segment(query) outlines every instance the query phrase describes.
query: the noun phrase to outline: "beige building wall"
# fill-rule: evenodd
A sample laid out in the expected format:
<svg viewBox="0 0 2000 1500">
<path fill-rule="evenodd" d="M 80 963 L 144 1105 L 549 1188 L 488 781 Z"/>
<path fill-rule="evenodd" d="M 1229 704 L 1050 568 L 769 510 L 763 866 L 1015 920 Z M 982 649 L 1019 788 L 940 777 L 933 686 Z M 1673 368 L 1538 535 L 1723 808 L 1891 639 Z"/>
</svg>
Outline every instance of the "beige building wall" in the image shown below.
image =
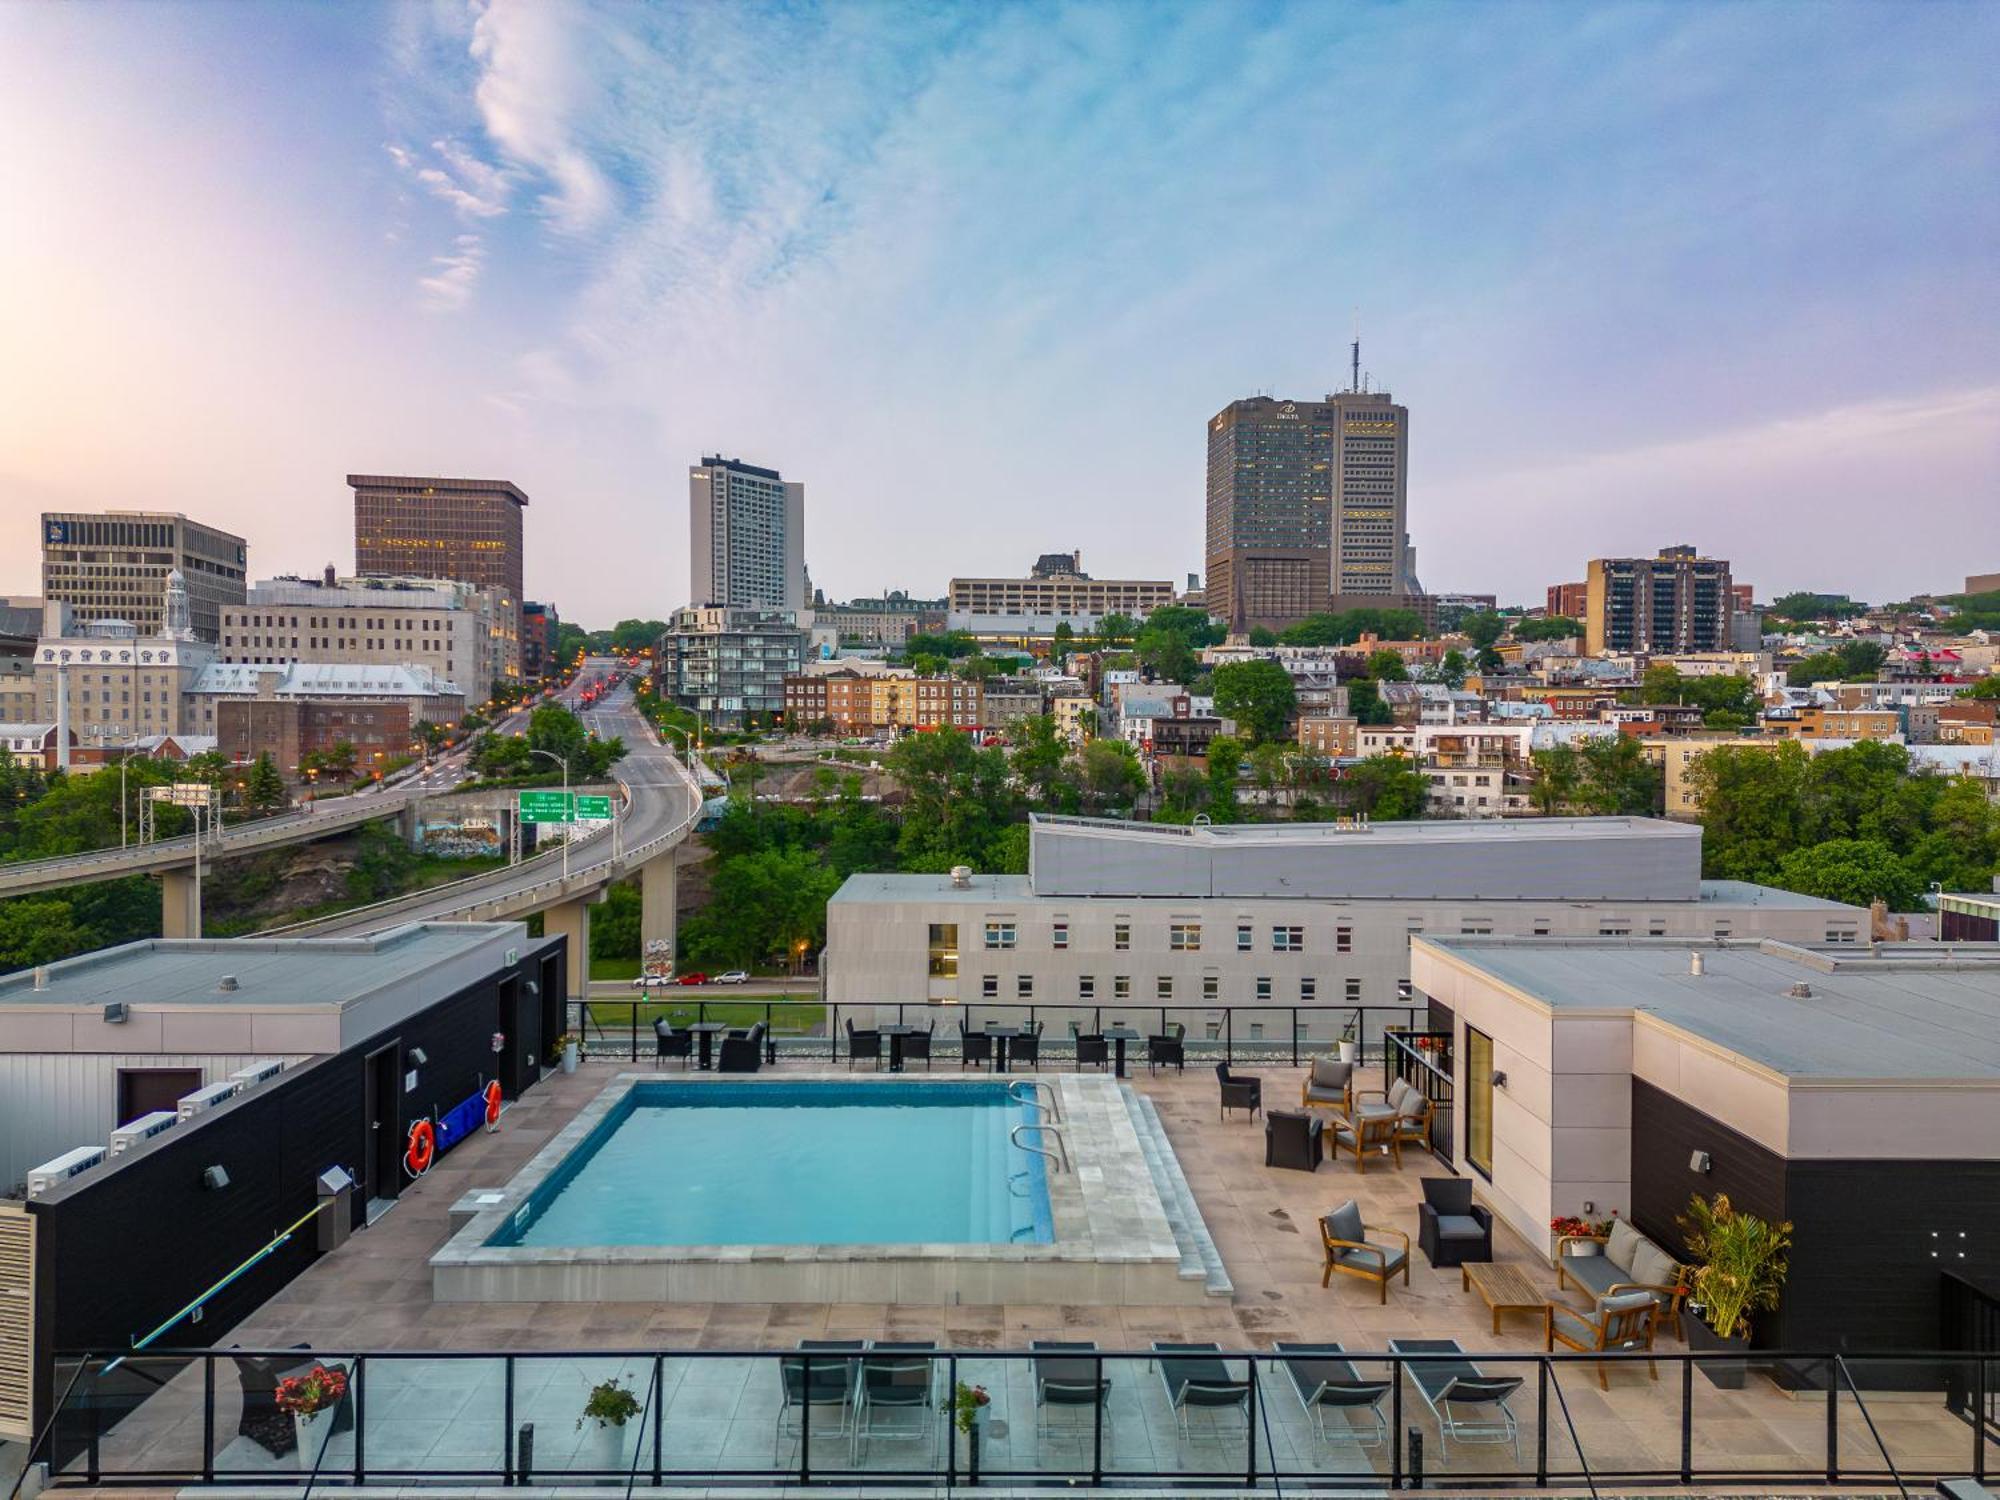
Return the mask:
<svg viewBox="0 0 2000 1500">
<path fill-rule="evenodd" d="M 489 702 L 496 681 L 520 678 L 519 612 L 498 592 L 440 580 L 430 587 L 409 590 L 332 588 L 319 600 L 310 586 L 258 585 L 248 602 L 224 608 L 217 660 L 230 663 L 334 663 L 364 665 L 422 665 L 459 688 L 471 706 Z M 356 594 L 367 596 L 360 602 L 347 602 Z"/>
<path fill-rule="evenodd" d="M 1690 771 L 1698 755 L 1720 746 L 1751 746 L 1772 750 L 1779 741 L 1774 738 L 1664 736 L 1644 739 L 1641 746 L 1647 757 L 1662 767 L 1664 788 L 1664 816 L 1685 821 L 1698 819 L 1701 811 L 1700 799 L 1689 781 Z"/>
</svg>

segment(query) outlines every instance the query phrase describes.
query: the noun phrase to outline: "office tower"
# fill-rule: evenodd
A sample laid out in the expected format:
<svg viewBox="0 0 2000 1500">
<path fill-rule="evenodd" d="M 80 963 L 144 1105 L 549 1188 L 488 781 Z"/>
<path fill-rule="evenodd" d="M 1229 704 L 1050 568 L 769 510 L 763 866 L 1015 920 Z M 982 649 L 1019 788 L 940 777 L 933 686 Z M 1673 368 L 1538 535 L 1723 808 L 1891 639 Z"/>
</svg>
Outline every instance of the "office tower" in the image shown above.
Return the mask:
<svg viewBox="0 0 2000 1500">
<path fill-rule="evenodd" d="M 500 591 L 517 611 L 523 596 L 523 513 L 529 497 L 510 481 L 434 477 L 430 478 L 350 474 L 345 481 L 354 489 L 356 573 L 361 576 L 396 576 L 454 580 Z"/>
<path fill-rule="evenodd" d="M 203 641 L 216 641 L 222 607 L 245 599 L 245 539 L 172 513 L 132 511 L 98 512 L 45 512 L 42 517 L 44 600 L 69 605 L 71 625 L 79 628 L 107 620 L 126 621 L 143 637 L 158 635 L 166 626 L 163 606 L 169 575 L 178 572 L 184 580 L 194 634 Z"/>
<path fill-rule="evenodd" d="M 778 471 L 712 455 L 690 469 L 691 604 L 804 612 L 809 603 L 803 547 L 803 483 L 785 481 Z"/>
<path fill-rule="evenodd" d="M 1731 650 L 1734 606 L 1729 562 L 1700 557 L 1691 545 L 1663 548 L 1654 558 L 1594 559 L 1588 564 L 1584 623 L 1586 652 L 1591 655 L 1632 652 L 1671 653 Z"/>
<path fill-rule="evenodd" d="M 1413 559 L 1406 532 L 1408 411 L 1385 394 L 1354 389 L 1309 402 L 1259 396 L 1233 402 L 1209 422 L 1207 489 L 1207 608 L 1236 634 L 1256 626 L 1280 628 L 1313 613 L 1361 606 L 1416 607 Z"/>
</svg>

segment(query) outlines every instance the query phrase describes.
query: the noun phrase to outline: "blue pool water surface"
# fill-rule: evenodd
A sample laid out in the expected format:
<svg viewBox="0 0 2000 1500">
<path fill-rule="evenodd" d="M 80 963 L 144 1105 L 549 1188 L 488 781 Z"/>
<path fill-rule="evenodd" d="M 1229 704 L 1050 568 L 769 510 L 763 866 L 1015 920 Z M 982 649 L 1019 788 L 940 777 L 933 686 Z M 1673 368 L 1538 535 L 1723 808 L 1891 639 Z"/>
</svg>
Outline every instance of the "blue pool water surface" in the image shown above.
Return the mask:
<svg viewBox="0 0 2000 1500">
<path fill-rule="evenodd" d="M 565 1247 L 645 1245 L 968 1243 L 1048 1243 L 1053 1237 L 1042 1158 L 1009 1142 L 1009 1130 L 1036 1117 L 999 1082 L 898 1082 L 889 1084 L 637 1082 L 487 1243 L 494 1246 Z"/>
</svg>

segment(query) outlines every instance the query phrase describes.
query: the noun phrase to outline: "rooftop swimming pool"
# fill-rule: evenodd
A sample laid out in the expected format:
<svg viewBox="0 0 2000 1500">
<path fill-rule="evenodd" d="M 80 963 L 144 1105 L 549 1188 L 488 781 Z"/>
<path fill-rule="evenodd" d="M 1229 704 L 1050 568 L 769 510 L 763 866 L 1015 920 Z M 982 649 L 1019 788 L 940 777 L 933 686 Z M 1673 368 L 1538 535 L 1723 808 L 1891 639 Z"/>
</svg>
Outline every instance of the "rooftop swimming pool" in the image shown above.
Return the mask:
<svg viewBox="0 0 2000 1500">
<path fill-rule="evenodd" d="M 636 1083 L 486 1242 L 499 1247 L 1049 1243 L 1054 1236 L 1043 1157 L 1009 1141 L 1010 1132 L 1037 1114 L 998 1082 L 905 1082 L 896 1087 L 838 1082 Z"/>
</svg>

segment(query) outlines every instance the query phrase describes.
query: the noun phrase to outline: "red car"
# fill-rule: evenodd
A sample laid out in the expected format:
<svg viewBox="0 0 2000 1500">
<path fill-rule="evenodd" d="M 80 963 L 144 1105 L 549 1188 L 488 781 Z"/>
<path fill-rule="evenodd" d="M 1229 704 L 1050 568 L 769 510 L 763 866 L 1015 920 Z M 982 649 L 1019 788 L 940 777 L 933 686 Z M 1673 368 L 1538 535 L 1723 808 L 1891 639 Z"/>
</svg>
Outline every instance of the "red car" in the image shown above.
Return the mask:
<svg viewBox="0 0 2000 1500">
<path fill-rule="evenodd" d="M 708 977 L 705 973 L 695 971 L 677 977 L 675 982 L 680 985 L 701 985 L 709 982 Z"/>
</svg>

